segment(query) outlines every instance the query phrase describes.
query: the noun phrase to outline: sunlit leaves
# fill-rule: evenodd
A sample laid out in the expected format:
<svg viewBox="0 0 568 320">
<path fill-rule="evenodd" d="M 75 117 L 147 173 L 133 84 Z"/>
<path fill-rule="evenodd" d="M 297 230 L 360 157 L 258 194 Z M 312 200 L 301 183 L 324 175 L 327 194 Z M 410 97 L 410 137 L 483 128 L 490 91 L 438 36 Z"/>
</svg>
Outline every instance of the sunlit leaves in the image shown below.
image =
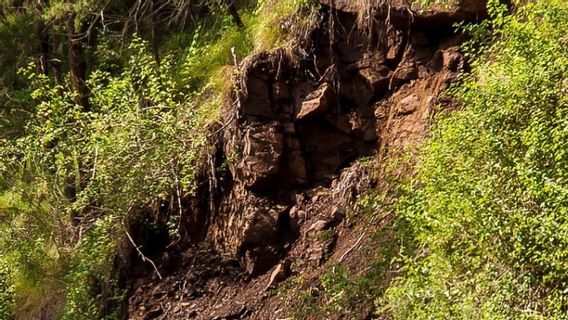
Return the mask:
<svg viewBox="0 0 568 320">
<path fill-rule="evenodd" d="M 396 318 L 527 319 L 563 319 L 568 302 L 564 295 L 568 284 L 568 157 L 568 107 L 564 82 L 568 75 L 568 48 L 563 42 L 568 29 L 568 6 L 564 1 L 549 0 L 528 4 L 512 16 L 507 16 L 496 1 L 489 3 L 491 20 L 479 26 L 466 28 L 475 39 L 464 47 L 473 59 L 473 72 L 450 91 L 465 105 L 462 111 L 441 115 L 430 140 L 423 147 L 417 183 L 409 197 L 401 199 L 399 213 L 408 220 L 426 253 L 417 259 L 407 259 L 404 268 L 407 276 L 399 278 L 389 290 L 390 307 Z"/>
</svg>

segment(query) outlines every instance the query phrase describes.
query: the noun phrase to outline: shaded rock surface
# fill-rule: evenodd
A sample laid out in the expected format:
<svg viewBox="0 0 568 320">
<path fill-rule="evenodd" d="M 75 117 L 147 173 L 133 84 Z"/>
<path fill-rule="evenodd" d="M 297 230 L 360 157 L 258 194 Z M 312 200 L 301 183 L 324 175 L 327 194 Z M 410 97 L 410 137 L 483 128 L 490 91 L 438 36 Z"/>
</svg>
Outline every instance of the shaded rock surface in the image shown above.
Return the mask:
<svg viewBox="0 0 568 320">
<path fill-rule="evenodd" d="M 370 157 L 378 161 L 404 147 L 415 145 L 424 135 L 432 118 L 435 104 L 450 104 L 439 96 L 467 65 L 458 46 L 463 39 L 452 31 L 451 24 L 461 20 L 475 20 L 484 15 L 483 1 L 463 0 L 454 8 L 412 12 L 401 3 L 378 1 L 366 8 L 357 7 L 353 1 L 321 1 L 324 5 L 322 24 L 309 33 L 309 47 L 300 52 L 293 49 L 279 49 L 247 58 L 241 65 L 240 89 L 224 107 L 218 154 L 206 165 L 197 197 L 186 204 L 185 237 L 190 240 L 185 246 L 178 246 L 156 257 L 157 265 L 164 270 L 164 280 L 160 281 L 150 274 L 137 280 L 131 293 L 129 313 L 131 319 L 283 319 L 290 316 L 271 291 L 288 276 L 298 274 L 315 277 L 322 272 L 322 265 L 330 259 L 343 260 L 355 241 L 357 227 L 346 221 L 346 214 L 359 197 L 376 184 L 371 163 L 363 164 L 360 159 Z M 364 30 L 358 21 L 362 9 L 374 16 L 373 21 L 383 21 Z M 227 171 L 215 170 L 226 162 Z M 386 10 L 392 10 L 391 20 L 386 19 Z"/>
</svg>

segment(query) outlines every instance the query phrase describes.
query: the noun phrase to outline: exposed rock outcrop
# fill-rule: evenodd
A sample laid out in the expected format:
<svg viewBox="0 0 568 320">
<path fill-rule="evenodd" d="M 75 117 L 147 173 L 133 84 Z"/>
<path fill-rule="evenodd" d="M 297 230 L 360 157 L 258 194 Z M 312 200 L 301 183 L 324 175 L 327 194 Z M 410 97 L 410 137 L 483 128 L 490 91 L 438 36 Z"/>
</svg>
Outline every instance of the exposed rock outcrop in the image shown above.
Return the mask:
<svg viewBox="0 0 568 320">
<path fill-rule="evenodd" d="M 459 38 L 446 30 L 429 33 L 408 25 L 402 28 L 386 24 L 386 40 L 391 46 L 372 45 L 366 37 L 349 31 L 358 24 L 356 15 L 341 11 L 329 17 L 345 27 L 330 34 L 325 26 L 312 32 L 312 37 L 319 40 L 314 46 L 313 59 L 282 49 L 248 58 L 243 64 L 242 76 L 243 94 L 237 97 L 239 104 L 227 104 L 222 115 L 227 126 L 224 132 L 225 154 L 236 155 L 229 164 L 234 183 L 232 194 L 223 202 L 211 228 L 214 246 L 222 252 L 242 258 L 247 270 L 262 272 L 271 267 L 285 253 L 284 246 L 297 238 L 298 234 L 291 234 L 290 208 L 298 205 L 294 195 L 316 186 L 329 184 L 357 159 L 376 154 L 379 148 L 385 149 L 391 144 L 411 144 L 425 129 L 438 96 L 464 67 L 464 59 L 459 50 Z M 344 8 L 339 2 L 336 8 Z"/>
<path fill-rule="evenodd" d="M 473 21 L 485 16 L 484 1 L 462 0 L 454 8 L 413 11 L 401 1 L 363 1 L 323 0 L 322 23 L 308 33 L 310 48 L 283 48 L 249 57 L 242 63 L 238 81 L 241 90 L 223 108 L 221 160 L 227 162 L 229 171 L 223 183 L 218 174 L 210 175 L 206 189 L 211 203 L 193 203 L 193 213 L 192 228 L 201 229 L 200 248 L 179 255 L 182 264 L 162 283 L 149 281 L 138 288 L 140 297 L 131 299 L 130 314 L 133 319 L 240 319 L 244 318 L 261 319 L 286 318 L 286 313 L 264 292 L 291 274 L 316 272 L 342 242 L 351 241 L 347 231 L 353 226 L 344 223 L 346 212 L 359 196 L 374 185 L 371 167 L 356 160 L 366 157 L 380 158 L 399 148 L 416 144 L 427 129 L 436 104 L 447 103 L 439 96 L 467 65 L 459 48 L 462 37 L 453 32 L 452 23 L 463 20 Z M 174 297 L 159 298 L 162 313 L 146 306 L 154 303 L 143 293 L 150 290 L 167 291 L 166 284 L 178 289 Z M 208 263 L 196 264 L 198 254 L 208 257 L 213 265 L 198 279 L 191 275 Z M 361 25 L 361 15 L 367 15 L 367 25 Z M 367 3 L 364 8 L 355 3 Z"/>
</svg>

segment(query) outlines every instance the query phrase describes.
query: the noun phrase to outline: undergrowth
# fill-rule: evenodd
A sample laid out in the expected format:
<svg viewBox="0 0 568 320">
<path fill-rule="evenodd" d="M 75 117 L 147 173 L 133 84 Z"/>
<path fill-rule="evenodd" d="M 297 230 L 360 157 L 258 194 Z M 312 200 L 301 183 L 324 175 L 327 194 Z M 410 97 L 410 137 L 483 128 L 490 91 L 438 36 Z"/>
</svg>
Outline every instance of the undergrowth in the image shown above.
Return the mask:
<svg viewBox="0 0 568 320">
<path fill-rule="evenodd" d="M 183 197 L 191 196 L 195 188 L 195 175 L 203 157 L 210 149 L 210 131 L 220 117 L 220 107 L 227 93 L 234 89 L 231 82 L 238 63 L 248 55 L 284 44 L 290 30 L 286 24 L 288 18 L 300 11 L 299 19 L 318 9 L 314 1 L 300 0 L 247 2 L 240 12 L 246 28 L 238 28 L 225 10 L 213 11 L 186 31 L 169 35 L 161 45 L 159 61 L 150 43 L 133 34 L 126 49 L 122 51 L 110 37 L 101 39 L 95 53 L 99 58 L 89 72 L 87 83 L 90 90 L 89 110 L 77 104 L 68 79 L 59 83 L 39 72 L 33 63 L 19 72 L 26 86 L 12 89 L 13 109 L 25 104 L 26 120 L 23 126 L 17 118 L 2 118 L 0 130 L 17 128 L 18 135 L 0 134 L 0 319 L 31 319 L 48 318 L 77 319 L 117 319 L 121 317 L 125 292 L 118 280 L 120 257 L 129 223 L 164 202 L 173 201 L 179 206 Z M 175 213 L 168 213 L 168 226 L 179 227 Z"/>
<path fill-rule="evenodd" d="M 430 139 L 422 147 L 415 180 L 402 186 L 407 195 L 401 197 L 396 205 L 397 216 L 409 226 L 418 247 L 412 250 L 404 250 L 394 263 L 400 264 L 401 276 L 394 279 L 384 296 L 377 298 L 378 310 L 397 319 L 565 319 L 568 309 L 567 289 L 568 227 L 566 219 L 568 212 L 568 92 L 566 85 L 568 66 L 566 41 L 568 5 L 564 1 L 549 0 L 526 4 L 511 16 L 495 1 L 490 1 L 491 20 L 468 29 L 475 39 L 464 47 L 472 59 L 473 71 L 451 90 L 450 94 L 464 105 L 462 109 L 453 113 L 441 112 Z"/>
<path fill-rule="evenodd" d="M 439 111 L 430 136 L 420 147 L 416 162 L 406 176 L 399 176 L 388 182 L 388 191 L 379 190 L 362 198 L 359 203 L 362 209 L 353 219 L 367 219 L 380 212 L 392 217 L 392 221 L 384 226 L 364 248 L 368 266 L 330 265 L 317 281 L 298 293 L 290 310 L 295 319 L 325 319 L 329 317 L 395 319 L 568 319 L 568 168 L 568 39 L 568 4 L 561 0 L 527 2 L 512 14 L 497 1 L 488 1 L 490 19 L 478 25 L 461 27 L 473 38 L 462 47 L 470 59 L 472 71 L 462 77 L 446 94 L 462 104 L 458 111 Z M 356 312 L 372 301 L 376 307 L 373 313 L 360 315 Z M 393 158 L 389 163 L 406 163 L 405 159 Z M 366 270 L 356 274 L 352 270 Z"/>
</svg>

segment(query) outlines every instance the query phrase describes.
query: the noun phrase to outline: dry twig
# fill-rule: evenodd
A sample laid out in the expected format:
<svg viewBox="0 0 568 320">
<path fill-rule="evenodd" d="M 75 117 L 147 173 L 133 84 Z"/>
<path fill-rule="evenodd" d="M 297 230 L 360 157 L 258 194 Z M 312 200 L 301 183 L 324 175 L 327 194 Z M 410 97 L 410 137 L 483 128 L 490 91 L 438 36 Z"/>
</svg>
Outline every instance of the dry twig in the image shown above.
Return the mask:
<svg viewBox="0 0 568 320">
<path fill-rule="evenodd" d="M 154 262 L 143 254 L 132 238 L 127 229 L 125 225 L 123 223 L 124 229 L 125 227 L 125 232 L 129 240 L 138 253 L 141 258 L 143 262 L 147 262 L 151 264 L 154 269 L 160 280 L 164 280 L 161 274 L 157 268 Z"/>
</svg>

